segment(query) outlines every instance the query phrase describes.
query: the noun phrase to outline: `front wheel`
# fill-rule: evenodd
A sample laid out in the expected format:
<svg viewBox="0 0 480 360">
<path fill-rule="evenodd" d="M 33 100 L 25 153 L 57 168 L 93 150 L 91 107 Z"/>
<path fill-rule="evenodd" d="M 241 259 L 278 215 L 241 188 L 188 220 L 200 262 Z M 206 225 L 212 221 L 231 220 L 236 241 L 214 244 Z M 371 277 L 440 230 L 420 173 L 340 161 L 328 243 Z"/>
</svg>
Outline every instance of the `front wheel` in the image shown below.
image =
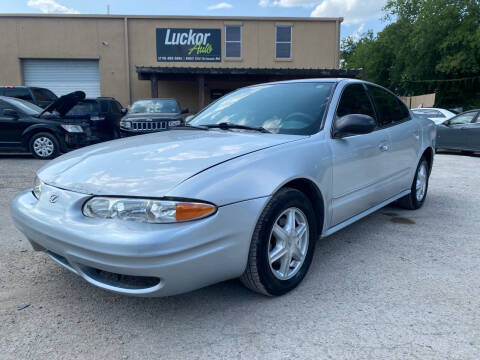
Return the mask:
<svg viewBox="0 0 480 360">
<path fill-rule="evenodd" d="M 252 239 L 249 254 L 247 267 L 240 279 L 245 286 L 254 291 L 270 296 L 276 296 L 281 295 L 295 288 L 305 277 L 312 260 L 317 233 L 316 217 L 311 202 L 303 193 L 295 189 L 286 188 L 279 191 L 270 201 L 262 213 L 257 223 Z"/>
<path fill-rule="evenodd" d="M 422 158 L 419 163 L 417 167 L 416 173 L 411 187 L 411 193 L 405 196 L 398 200 L 398 205 L 403 208 L 411 210 L 416 210 L 423 206 L 427 193 L 428 188 L 429 176 L 429 167 L 428 163 L 425 158 Z"/>
<path fill-rule="evenodd" d="M 46 133 L 40 133 L 34 134 L 31 138 L 29 142 L 29 147 L 31 152 L 35 158 L 40 159 L 51 159 L 57 156 L 60 151 L 59 147 L 59 143 L 57 139 L 54 135 L 44 132 Z"/>
</svg>

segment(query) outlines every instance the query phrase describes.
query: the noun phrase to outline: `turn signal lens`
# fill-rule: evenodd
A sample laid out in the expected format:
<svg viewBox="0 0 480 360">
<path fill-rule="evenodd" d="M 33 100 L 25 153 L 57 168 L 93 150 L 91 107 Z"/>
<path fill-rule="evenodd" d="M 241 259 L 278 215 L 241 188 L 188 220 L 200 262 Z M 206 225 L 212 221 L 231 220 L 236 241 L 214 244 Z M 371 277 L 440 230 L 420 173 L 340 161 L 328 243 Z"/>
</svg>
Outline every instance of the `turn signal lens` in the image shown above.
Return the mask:
<svg viewBox="0 0 480 360">
<path fill-rule="evenodd" d="M 204 218 L 215 213 L 216 207 L 210 204 L 197 202 L 184 202 L 167 200 L 127 198 L 93 197 L 86 202 L 83 207 L 83 214 L 88 217 L 97 218 L 111 219 L 115 218 L 121 220 L 151 223 L 172 223 Z"/>
<path fill-rule="evenodd" d="M 200 203 L 178 203 L 176 209 L 176 221 L 186 221 L 205 217 L 213 213 L 216 209 L 213 205 Z"/>
</svg>

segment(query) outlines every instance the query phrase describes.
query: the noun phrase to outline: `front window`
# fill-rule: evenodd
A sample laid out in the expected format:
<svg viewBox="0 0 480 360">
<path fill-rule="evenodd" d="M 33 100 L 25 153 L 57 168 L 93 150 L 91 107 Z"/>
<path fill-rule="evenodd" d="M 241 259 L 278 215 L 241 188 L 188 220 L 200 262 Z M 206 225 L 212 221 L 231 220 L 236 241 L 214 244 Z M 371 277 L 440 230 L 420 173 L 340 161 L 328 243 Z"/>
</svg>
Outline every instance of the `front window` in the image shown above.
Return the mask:
<svg viewBox="0 0 480 360">
<path fill-rule="evenodd" d="M 310 135 L 318 132 L 321 126 L 324 114 L 329 102 L 334 83 L 330 82 L 297 82 L 293 83 L 267 84 L 243 88 L 228 94 L 206 108 L 190 121 L 190 125 L 209 125 L 223 123 L 257 127 L 262 127 L 273 133 L 301 135 Z"/>
<path fill-rule="evenodd" d="M 175 100 L 169 99 L 147 99 L 143 100 L 139 100 L 133 103 L 129 111 L 129 113 L 179 113 L 179 108 L 178 104 Z"/>
<path fill-rule="evenodd" d="M 456 116 L 451 119 L 450 118 L 449 124 L 452 125 L 461 125 L 471 123 L 475 116 L 476 116 L 476 112 L 470 112 L 462 114 Z"/>
<path fill-rule="evenodd" d="M 43 110 L 42 108 L 25 100 L 13 98 L 9 98 L 4 101 L 12 105 L 17 108 L 21 111 L 28 115 L 36 115 L 40 114 Z"/>
<path fill-rule="evenodd" d="M 241 49 L 241 36 L 242 32 L 241 30 L 241 26 L 235 26 L 227 25 L 225 28 L 225 58 L 242 58 Z"/>
<path fill-rule="evenodd" d="M 292 26 L 276 26 L 276 59 L 292 59 Z"/>
<path fill-rule="evenodd" d="M 409 109 L 395 96 L 389 92 L 377 86 L 367 85 L 369 91 L 376 105 L 381 125 L 386 126 L 394 125 L 399 123 L 410 119 Z"/>
</svg>

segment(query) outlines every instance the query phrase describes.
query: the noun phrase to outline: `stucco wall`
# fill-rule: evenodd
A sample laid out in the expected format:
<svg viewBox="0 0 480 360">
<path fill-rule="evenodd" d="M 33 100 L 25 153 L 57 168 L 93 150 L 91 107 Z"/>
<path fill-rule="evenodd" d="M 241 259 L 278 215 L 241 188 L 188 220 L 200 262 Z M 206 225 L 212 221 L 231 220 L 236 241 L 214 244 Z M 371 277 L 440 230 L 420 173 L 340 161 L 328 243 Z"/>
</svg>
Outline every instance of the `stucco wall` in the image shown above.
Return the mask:
<svg viewBox="0 0 480 360">
<path fill-rule="evenodd" d="M 138 98 L 150 96 L 150 82 L 138 80 L 135 66 L 228 67 L 276 68 L 320 68 L 333 69 L 338 67 L 338 41 L 339 19 L 317 19 L 233 18 L 127 17 L 128 29 L 128 59 L 126 58 L 125 35 L 125 17 L 115 16 L 52 15 L 0 15 L 0 85 L 23 84 L 21 59 L 98 59 L 100 68 L 101 96 L 113 96 L 125 105 Z M 222 30 L 222 61 L 218 63 L 207 63 L 203 62 L 189 63 L 157 62 L 155 31 L 159 27 L 198 28 L 218 28 Z M 178 96 L 180 101 L 186 106 L 195 107 L 197 103 L 198 89 L 193 82 L 159 82 L 159 96 Z M 226 24 L 242 24 L 242 61 L 233 61 L 224 58 L 224 28 Z M 288 24 L 293 26 L 292 41 L 292 61 L 275 60 L 275 24 Z M 130 90 L 128 86 L 128 73 L 130 76 Z M 206 92 L 206 101 L 210 94 Z M 128 61 L 129 65 L 128 72 L 126 65 Z"/>
</svg>

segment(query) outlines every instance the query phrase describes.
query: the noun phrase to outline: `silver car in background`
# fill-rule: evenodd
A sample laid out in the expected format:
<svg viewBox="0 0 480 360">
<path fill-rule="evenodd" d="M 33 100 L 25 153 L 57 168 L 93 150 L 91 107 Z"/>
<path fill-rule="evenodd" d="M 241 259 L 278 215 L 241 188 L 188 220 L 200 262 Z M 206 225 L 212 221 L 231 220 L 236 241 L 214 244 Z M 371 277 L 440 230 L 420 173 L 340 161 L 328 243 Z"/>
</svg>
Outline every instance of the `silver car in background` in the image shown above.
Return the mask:
<svg viewBox="0 0 480 360">
<path fill-rule="evenodd" d="M 339 79 L 312 79 L 263 84 L 243 88 L 229 94 L 207 107 L 185 126 L 161 133 L 132 137 L 91 146 L 65 155 L 49 163 L 38 171 L 33 189 L 18 194 L 12 202 L 11 213 L 16 225 L 27 237 L 34 249 L 43 251 L 55 261 L 98 287 L 124 294 L 143 296 L 166 296 L 185 292 L 228 279 L 239 278 L 248 288 L 266 295 L 281 295 L 293 289 L 302 281 L 311 263 L 316 239 L 329 235 L 394 201 L 408 209 L 419 209 L 425 201 L 435 148 L 435 124 L 427 119 L 416 119 L 397 97 L 383 87 L 357 80 Z"/>
</svg>

